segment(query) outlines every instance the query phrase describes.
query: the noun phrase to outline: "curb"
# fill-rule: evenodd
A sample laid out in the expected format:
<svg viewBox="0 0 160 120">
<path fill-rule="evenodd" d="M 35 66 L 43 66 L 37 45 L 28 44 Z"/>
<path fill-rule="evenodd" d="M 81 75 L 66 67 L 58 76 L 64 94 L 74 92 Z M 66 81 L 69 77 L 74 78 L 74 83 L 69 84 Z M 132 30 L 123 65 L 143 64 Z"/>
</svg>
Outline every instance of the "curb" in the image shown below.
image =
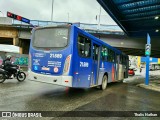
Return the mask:
<svg viewBox="0 0 160 120">
<path fill-rule="evenodd" d="M 150 83 L 149 85 L 141 84 L 136 85 L 136 86 L 141 87 L 146 89 L 153 90 L 159 92 L 160 92 L 160 86 L 156 86 L 156 85 Z"/>
</svg>

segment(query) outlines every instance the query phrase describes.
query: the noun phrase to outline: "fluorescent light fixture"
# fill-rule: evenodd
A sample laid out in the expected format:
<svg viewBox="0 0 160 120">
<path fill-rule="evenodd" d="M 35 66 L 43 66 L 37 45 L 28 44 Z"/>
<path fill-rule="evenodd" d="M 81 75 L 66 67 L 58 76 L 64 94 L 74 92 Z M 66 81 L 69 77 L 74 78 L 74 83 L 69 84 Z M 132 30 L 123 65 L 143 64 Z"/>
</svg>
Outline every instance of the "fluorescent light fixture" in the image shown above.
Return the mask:
<svg viewBox="0 0 160 120">
<path fill-rule="evenodd" d="M 158 15 L 157 17 L 156 15 L 155 19 L 159 19 Z"/>
<path fill-rule="evenodd" d="M 159 32 L 158 28 L 155 32 Z"/>
</svg>

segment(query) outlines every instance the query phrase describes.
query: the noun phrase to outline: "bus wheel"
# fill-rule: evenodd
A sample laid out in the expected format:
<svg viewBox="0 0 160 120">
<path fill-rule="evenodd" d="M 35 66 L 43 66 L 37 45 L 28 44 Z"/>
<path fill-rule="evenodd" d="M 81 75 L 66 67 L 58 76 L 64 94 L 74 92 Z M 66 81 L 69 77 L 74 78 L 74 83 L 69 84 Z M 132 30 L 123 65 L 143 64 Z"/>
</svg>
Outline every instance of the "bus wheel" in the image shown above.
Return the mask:
<svg viewBox="0 0 160 120">
<path fill-rule="evenodd" d="M 104 75 L 102 79 L 102 85 L 100 86 L 101 90 L 105 90 L 107 86 L 107 83 L 108 79 L 106 75 Z"/>
</svg>

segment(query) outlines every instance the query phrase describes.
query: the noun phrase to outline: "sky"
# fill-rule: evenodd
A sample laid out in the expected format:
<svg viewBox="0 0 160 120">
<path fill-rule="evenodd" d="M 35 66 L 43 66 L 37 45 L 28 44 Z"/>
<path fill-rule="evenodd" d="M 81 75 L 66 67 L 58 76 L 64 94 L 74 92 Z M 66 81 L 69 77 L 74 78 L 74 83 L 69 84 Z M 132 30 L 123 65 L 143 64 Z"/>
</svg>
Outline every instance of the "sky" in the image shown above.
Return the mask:
<svg viewBox="0 0 160 120">
<path fill-rule="evenodd" d="M 95 0 L 54 0 L 53 9 L 53 21 L 66 22 L 78 22 L 85 23 L 98 24 L 98 18 L 96 21 L 96 15 L 99 15 L 100 13 L 100 4 Z M 7 11 L 11 12 L 18 15 L 25 17 L 31 20 L 39 20 L 50 21 L 51 19 L 52 4 L 52 0 L 0 0 L 0 8 L 1 14 L 0 12 L 0 17 L 5 16 L 6 16 Z M 116 24 L 108 14 L 101 7 L 101 11 L 100 24 L 112 25 L 116 25 Z"/>
</svg>

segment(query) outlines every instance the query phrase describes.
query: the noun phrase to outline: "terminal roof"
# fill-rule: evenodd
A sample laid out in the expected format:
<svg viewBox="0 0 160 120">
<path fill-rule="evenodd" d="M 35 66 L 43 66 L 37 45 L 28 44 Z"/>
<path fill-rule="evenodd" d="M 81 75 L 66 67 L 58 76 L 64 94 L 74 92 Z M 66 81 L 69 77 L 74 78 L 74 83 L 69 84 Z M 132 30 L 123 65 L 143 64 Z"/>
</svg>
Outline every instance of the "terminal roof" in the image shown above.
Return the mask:
<svg viewBox="0 0 160 120">
<path fill-rule="evenodd" d="M 144 37 L 148 33 L 152 36 L 156 37 L 160 37 L 160 0 L 97 0 L 101 5 L 110 15 L 115 21 L 123 30 L 127 35 L 135 37 Z"/>
</svg>

